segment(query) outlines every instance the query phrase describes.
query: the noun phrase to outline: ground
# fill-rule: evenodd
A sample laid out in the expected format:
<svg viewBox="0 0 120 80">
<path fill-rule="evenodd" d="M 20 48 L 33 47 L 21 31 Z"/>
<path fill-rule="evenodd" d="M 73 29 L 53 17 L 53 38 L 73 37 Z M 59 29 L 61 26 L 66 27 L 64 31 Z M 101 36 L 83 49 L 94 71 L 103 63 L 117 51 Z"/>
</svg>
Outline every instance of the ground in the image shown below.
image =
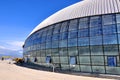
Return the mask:
<svg viewBox="0 0 120 80">
<path fill-rule="evenodd" d="M 101 78 L 93 77 L 81 76 L 73 75 L 65 74 L 50 72 L 37 70 L 24 67 L 18 66 L 14 64 L 13 65 L 12 61 L 10 65 L 9 61 L 0 61 L 0 80 L 115 80 L 117 79 L 113 79 Z M 118 78 L 117 80 L 120 80 Z"/>
</svg>

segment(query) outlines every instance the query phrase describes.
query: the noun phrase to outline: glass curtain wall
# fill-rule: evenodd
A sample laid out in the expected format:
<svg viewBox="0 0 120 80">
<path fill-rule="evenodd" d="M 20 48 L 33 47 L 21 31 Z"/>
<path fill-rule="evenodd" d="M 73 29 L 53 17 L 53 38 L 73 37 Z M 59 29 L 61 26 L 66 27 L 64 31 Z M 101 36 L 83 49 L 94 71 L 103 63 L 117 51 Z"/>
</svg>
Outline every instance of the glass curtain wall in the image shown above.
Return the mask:
<svg viewBox="0 0 120 80">
<path fill-rule="evenodd" d="M 77 71 L 81 72 L 100 73 L 116 74 L 120 74 L 120 54 L 119 50 L 120 46 L 120 13 L 115 13 L 117 14 L 110 14 L 94 16 L 79 18 L 65 21 L 51 25 L 41 29 L 29 36 L 25 42 L 24 51 L 24 57 L 30 62 L 42 65 L 48 66 L 47 63 L 54 64 L 58 66 L 55 66 L 63 70 Z M 33 59 L 37 59 L 36 61 Z"/>
</svg>

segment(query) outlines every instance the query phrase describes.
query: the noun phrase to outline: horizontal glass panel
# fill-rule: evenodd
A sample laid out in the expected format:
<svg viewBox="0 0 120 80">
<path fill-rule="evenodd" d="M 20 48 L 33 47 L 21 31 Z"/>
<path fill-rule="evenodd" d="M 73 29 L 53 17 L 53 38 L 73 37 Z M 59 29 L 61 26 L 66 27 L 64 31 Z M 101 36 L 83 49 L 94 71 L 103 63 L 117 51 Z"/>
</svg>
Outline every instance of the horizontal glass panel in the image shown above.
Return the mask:
<svg viewBox="0 0 120 80">
<path fill-rule="evenodd" d="M 62 40 L 60 41 L 59 42 L 59 47 L 67 47 L 67 40 Z"/>
<path fill-rule="evenodd" d="M 80 65 L 81 71 L 82 72 L 92 72 L 91 67 L 92 66 L 86 65 Z"/>
<path fill-rule="evenodd" d="M 62 24 L 59 23 L 55 25 L 54 28 L 53 35 L 55 33 L 59 33 L 60 31 L 60 25 Z"/>
<path fill-rule="evenodd" d="M 88 29 L 82 29 L 78 31 L 78 37 L 88 37 L 89 35 Z"/>
<path fill-rule="evenodd" d="M 63 32 L 65 33 L 61 33 L 61 37 L 59 38 L 63 39 L 61 40 L 68 39 L 68 32 Z"/>
<path fill-rule="evenodd" d="M 50 49 L 52 50 L 51 54 L 54 55 L 59 55 L 59 50 L 57 49 Z"/>
<path fill-rule="evenodd" d="M 45 49 L 46 47 L 45 43 L 43 44 L 41 44 L 41 49 Z"/>
<path fill-rule="evenodd" d="M 118 34 L 118 41 L 120 45 L 120 34 Z"/>
<path fill-rule="evenodd" d="M 117 23 L 120 23 L 120 14 L 116 14 L 116 19 Z"/>
<path fill-rule="evenodd" d="M 68 47 L 77 46 L 77 39 L 68 39 Z"/>
<path fill-rule="evenodd" d="M 69 34 L 68 38 L 77 38 L 77 31 L 70 31 Z"/>
<path fill-rule="evenodd" d="M 120 74 L 120 67 L 106 67 L 106 73 L 113 74 Z"/>
<path fill-rule="evenodd" d="M 117 33 L 120 33 L 120 24 L 117 24 Z"/>
<path fill-rule="evenodd" d="M 102 45 L 102 36 L 96 36 L 94 37 L 90 37 L 90 45 Z"/>
<path fill-rule="evenodd" d="M 89 46 L 84 46 L 86 47 L 78 47 L 79 53 L 79 55 L 90 55 L 90 53 Z"/>
<path fill-rule="evenodd" d="M 83 38 L 78 38 L 78 46 L 85 46 L 89 45 L 89 38 L 87 37 Z"/>
<path fill-rule="evenodd" d="M 68 30 L 68 22 L 67 21 L 62 23 L 60 32 L 64 32 Z"/>
<path fill-rule="evenodd" d="M 71 47 L 69 48 L 68 49 L 68 54 L 71 55 L 78 55 L 78 51 L 77 47 Z"/>
<path fill-rule="evenodd" d="M 53 41 L 52 44 L 52 48 L 58 48 L 58 41 Z"/>
<path fill-rule="evenodd" d="M 117 44 L 117 35 L 115 34 L 111 35 L 103 35 L 103 44 Z"/>
<path fill-rule="evenodd" d="M 90 46 L 91 51 L 91 55 L 103 55 L 103 48 L 102 47 L 104 46 Z"/>
<path fill-rule="evenodd" d="M 48 37 L 48 35 L 52 35 L 53 31 L 53 26 L 48 26 L 50 27 L 46 27 L 48 28 L 47 35 Z"/>
<path fill-rule="evenodd" d="M 80 64 L 91 64 L 90 61 L 90 56 L 79 56 L 80 62 Z"/>
<path fill-rule="evenodd" d="M 40 54 L 43 58 L 46 54 L 46 50 L 40 50 L 41 53 Z"/>
<path fill-rule="evenodd" d="M 52 40 L 59 40 L 59 38 L 60 34 L 55 34 L 52 36 Z"/>
<path fill-rule="evenodd" d="M 48 42 L 52 40 L 52 37 L 51 36 L 47 36 L 46 38 L 46 42 Z"/>
<path fill-rule="evenodd" d="M 59 54 L 62 55 L 68 55 L 68 49 L 66 48 L 59 48 Z"/>
<path fill-rule="evenodd" d="M 51 49 L 47 49 L 46 52 L 46 56 L 51 56 Z"/>
<path fill-rule="evenodd" d="M 68 57 L 66 56 L 67 57 L 63 56 L 65 57 L 61 56 L 60 58 L 60 62 L 63 63 L 69 64 L 68 63 Z"/>
<path fill-rule="evenodd" d="M 101 25 L 101 17 L 100 16 L 96 16 L 94 17 L 90 17 L 90 27 L 95 27 L 99 25 Z"/>
<path fill-rule="evenodd" d="M 54 63 L 60 63 L 60 62 L 59 59 L 60 61 L 59 57 L 52 57 L 53 64 Z"/>
<path fill-rule="evenodd" d="M 46 49 L 51 48 L 52 44 L 53 43 L 50 42 L 46 43 Z"/>
<path fill-rule="evenodd" d="M 71 20 L 69 26 L 69 31 L 72 30 L 77 30 L 78 26 L 77 24 L 78 20 L 76 18 L 75 20 Z"/>
<path fill-rule="evenodd" d="M 108 45 L 104 46 L 104 51 L 105 55 L 118 55 L 119 54 L 118 51 L 118 45 Z"/>
<path fill-rule="evenodd" d="M 91 56 L 92 65 L 104 65 L 104 57 L 102 56 Z"/>
<path fill-rule="evenodd" d="M 103 15 L 102 17 L 103 21 L 103 25 L 111 24 L 115 24 L 115 14 L 111 14 L 107 15 Z"/>
<path fill-rule="evenodd" d="M 105 67 L 103 66 L 92 66 L 92 69 L 94 73 L 105 73 Z"/>
<path fill-rule="evenodd" d="M 62 70 L 66 70 L 70 69 L 70 66 L 67 64 L 61 64 L 61 66 Z"/>
<path fill-rule="evenodd" d="M 95 36 L 102 35 L 102 27 L 96 27 L 94 28 L 90 28 L 90 36 Z"/>
<path fill-rule="evenodd" d="M 116 25 L 107 25 L 103 27 L 103 35 L 112 34 L 116 34 L 116 30 L 117 32 L 116 28 L 117 30 Z"/>
<path fill-rule="evenodd" d="M 88 21 L 79 21 L 79 29 L 88 28 Z"/>
</svg>

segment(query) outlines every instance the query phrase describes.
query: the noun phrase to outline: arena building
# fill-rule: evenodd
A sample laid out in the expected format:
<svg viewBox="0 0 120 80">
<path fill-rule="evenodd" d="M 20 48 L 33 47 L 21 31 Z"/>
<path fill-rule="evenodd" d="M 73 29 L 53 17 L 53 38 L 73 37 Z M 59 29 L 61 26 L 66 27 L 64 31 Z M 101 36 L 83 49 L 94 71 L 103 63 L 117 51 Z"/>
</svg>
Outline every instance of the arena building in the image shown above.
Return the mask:
<svg viewBox="0 0 120 80">
<path fill-rule="evenodd" d="M 67 7 L 57 12 L 46 19 L 37 26 L 29 35 L 25 42 L 23 47 L 24 51 L 24 55 L 25 61 L 26 59 L 28 63 L 32 63 L 48 67 L 50 67 L 50 63 L 56 65 L 54 66 L 63 70 L 93 73 L 114 74 L 120 74 L 120 0 L 84 0 L 77 3 Z"/>
</svg>

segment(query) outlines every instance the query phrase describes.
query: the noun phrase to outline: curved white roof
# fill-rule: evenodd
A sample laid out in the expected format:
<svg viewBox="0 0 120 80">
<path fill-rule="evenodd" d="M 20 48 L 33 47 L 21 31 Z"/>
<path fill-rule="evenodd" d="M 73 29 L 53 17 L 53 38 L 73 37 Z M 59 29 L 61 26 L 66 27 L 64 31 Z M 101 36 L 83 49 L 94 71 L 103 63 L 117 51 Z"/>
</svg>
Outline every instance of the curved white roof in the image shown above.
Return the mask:
<svg viewBox="0 0 120 80">
<path fill-rule="evenodd" d="M 30 34 L 31 34 L 40 29 L 49 25 L 59 22 L 70 19 L 74 19 L 75 18 L 89 16 L 103 14 L 112 13 L 116 13 L 120 12 L 120 0 L 83 0 L 85 1 L 81 1 L 77 3 L 67 7 L 57 12 L 51 16 L 46 19 L 37 26 Z"/>
</svg>

